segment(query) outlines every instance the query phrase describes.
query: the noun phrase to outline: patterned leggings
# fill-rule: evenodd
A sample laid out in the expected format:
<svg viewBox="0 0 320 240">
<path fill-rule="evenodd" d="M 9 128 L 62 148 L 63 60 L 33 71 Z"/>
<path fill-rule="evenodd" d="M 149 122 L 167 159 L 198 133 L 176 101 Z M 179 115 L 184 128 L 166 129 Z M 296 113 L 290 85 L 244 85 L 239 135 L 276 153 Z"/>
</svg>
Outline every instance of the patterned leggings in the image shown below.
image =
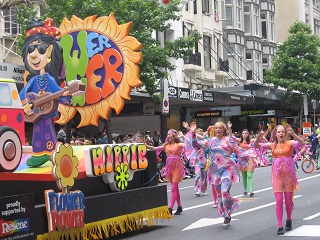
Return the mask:
<svg viewBox="0 0 320 240">
<path fill-rule="evenodd" d="M 195 174 L 196 174 L 194 186 L 195 191 L 204 192 L 207 190 L 207 170 L 206 172 L 205 168 L 199 168 L 198 166 L 194 166 Z"/>
<path fill-rule="evenodd" d="M 222 217 L 230 217 L 232 213 L 234 213 L 240 205 L 240 201 L 238 199 L 230 197 L 230 191 L 232 184 L 232 182 L 227 178 L 225 178 L 220 185 L 215 185 L 215 189 L 217 193 L 218 201 L 218 214 Z"/>
</svg>

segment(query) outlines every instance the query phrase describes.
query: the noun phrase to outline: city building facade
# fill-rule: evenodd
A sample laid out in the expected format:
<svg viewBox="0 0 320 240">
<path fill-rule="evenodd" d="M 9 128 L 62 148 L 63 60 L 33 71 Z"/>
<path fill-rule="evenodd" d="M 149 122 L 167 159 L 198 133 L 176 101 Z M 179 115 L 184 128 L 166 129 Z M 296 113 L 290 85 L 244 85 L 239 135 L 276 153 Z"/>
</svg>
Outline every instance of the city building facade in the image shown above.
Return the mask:
<svg viewBox="0 0 320 240">
<path fill-rule="evenodd" d="M 263 80 L 265 70 L 271 68 L 276 50 L 277 35 L 288 17 L 285 10 L 281 10 L 283 21 L 279 16 L 280 7 L 285 6 L 283 2 L 299 8 L 302 0 L 183 0 L 181 6 L 181 21 L 173 21 L 170 29 L 163 33 L 165 40 L 173 40 L 188 34 L 195 29 L 202 35 L 202 39 L 195 45 L 193 54 L 187 59 L 171 60 L 176 69 L 170 73 L 168 79 L 168 97 L 169 101 L 168 128 L 181 129 L 181 121 L 190 121 L 197 117 L 203 128 L 219 120 L 225 121 L 230 120 L 240 122 L 238 128 L 254 128 L 254 118 L 259 118 L 256 122 L 267 122 L 269 117 L 281 117 L 282 106 L 279 100 L 280 93 L 275 91 L 272 87 L 267 85 Z M 148 116 L 143 125 L 136 128 L 142 132 L 149 130 L 159 130 L 160 116 L 163 111 L 162 103 L 154 102 L 147 93 L 133 92 L 131 101 L 126 102 L 126 105 L 120 115 L 113 115 L 112 120 L 115 124 L 111 124 L 112 132 L 124 133 L 133 131 L 131 123 L 135 117 L 138 123 L 142 121 L 143 116 Z M 21 29 L 16 22 L 16 10 L 12 8 L 3 12 L 3 16 L 0 20 L 0 66 L 0 71 L 7 64 L 11 64 L 20 75 L 19 84 L 23 84 L 22 80 L 24 69 L 22 60 L 18 52 L 17 37 L 21 33 Z M 318 22 L 311 20 L 310 15 L 317 16 L 317 2 L 310 0 L 305 0 L 304 4 L 305 10 L 295 16 L 303 16 L 314 24 L 316 31 Z M 161 4 L 168 4 L 169 0 L 159 0 Z M 309 10 L 312 4 L 313 11 Z M 154 37 L 159 37 L 156 33 Z"/>
<path fill-rule="evenodd" d="M 296 21 L 301 21 L 306 23 L 310 25 L 314 33 L 320 36 L 320 0 L 275 0 L 276 8 L 276 14 L 275 20 L 277 24 L 276 29 L 276 36 L 277 42 L 282 43 L 289 35 L 288 30 L 292 24 Z"/>
</svg>

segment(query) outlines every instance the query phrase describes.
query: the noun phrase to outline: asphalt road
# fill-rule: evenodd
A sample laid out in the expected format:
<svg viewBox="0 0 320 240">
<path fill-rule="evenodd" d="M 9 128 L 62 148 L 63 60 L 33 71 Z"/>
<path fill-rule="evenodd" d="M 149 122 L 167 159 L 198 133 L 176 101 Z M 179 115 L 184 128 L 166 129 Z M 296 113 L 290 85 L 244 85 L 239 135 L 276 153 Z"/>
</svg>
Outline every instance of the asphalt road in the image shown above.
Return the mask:
<svg viewBox="0 0 320 240">
<path fill-rule="evenodd" d="M 148 240 L 194 240 L 198 239 L 205 240 L 225 240 L 229 239 L 238 240 L 266 240 L 282 238 L 286 240 L 293 239 L 298 240 L 309 239 L 320 239 L 320 171 L 315 170 L 312 174 L 303 173 L 300 167 L 297 173 L 301 190 L 295 193 L 293 215 L 293 230 L 285 233 L 282 237 L 276 234 L 277 228 L 277 222 L 275 212 L 275 201 L 271 184 L 271 167 L 263 167 L 255 170 L 254 177 L 254 191 L 255 195 L 252 197 L 242 195 L 243 192 L 242 183 L 234 183 L 231 190 L 231 194 L 241 200 L 241 205 L 237 212 L 232 215 L 232 220 L 230 226 L 226 228 L 222 226 L 223 219 L 218 217 L 217 209 L 212 207 L 213 200 L 210 189 L 207 196 L 195 197 L 193 188 L 194 178 L 187 179 L 180 183 L 180 191 L 183 209 L 183 214 L 176 216 L 171 220 L 166 220 L 150 227 L 145 226 L 143 229 L 118 236 L 109 238 L 110 240 L 121 239 Z M 171 193 L 169 184 L 165 184 L 168 186 L 168 201 Z M 284 208 L 284 225 L 286 218 L 286 213 Z"/>
</svg>

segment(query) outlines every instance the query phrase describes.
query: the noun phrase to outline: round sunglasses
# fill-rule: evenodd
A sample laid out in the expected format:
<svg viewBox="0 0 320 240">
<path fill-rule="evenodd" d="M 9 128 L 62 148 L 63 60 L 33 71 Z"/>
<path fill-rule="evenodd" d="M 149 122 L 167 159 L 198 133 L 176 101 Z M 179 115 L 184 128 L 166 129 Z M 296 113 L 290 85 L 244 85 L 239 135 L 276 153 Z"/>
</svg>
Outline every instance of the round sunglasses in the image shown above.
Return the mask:
<svg viewBox="0 0 320 240">
<path fill-rule="evenodd" d="M 44 54 L 49 46 L 48 44 L 31 44 L 33 45 L 29 45 L 28 48 L 28 53 L 32 53 L 35 49 L 36 47 L 38 50 L 38 51 L 41 55 Z"/>
</svg>

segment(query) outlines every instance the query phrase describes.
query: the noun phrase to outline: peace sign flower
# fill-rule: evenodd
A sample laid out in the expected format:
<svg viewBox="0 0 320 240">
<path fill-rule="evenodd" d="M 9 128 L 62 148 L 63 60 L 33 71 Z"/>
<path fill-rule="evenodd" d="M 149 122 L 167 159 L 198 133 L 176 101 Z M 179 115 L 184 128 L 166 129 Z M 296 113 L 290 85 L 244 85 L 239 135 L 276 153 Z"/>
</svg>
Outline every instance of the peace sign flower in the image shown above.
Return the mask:
<svg viewBox="0 0 320 240">
<path fill-rule="evenodd" d="M 64 190 L 67 192 L 74 184 L 74 180 L 78 175 L 78 171 L 77 167 L 79 162 L 77 157 L 73 155 L 73 150 L 71 146 L 72 145 L 66 144 L 58 143 L 56 149 L 53 153 L 52 161 L 54 166 L 53 167 L 52 172 L 53 176 L 57 179 L 57 184 L 59 188 L 59 189 Z"/>
</svg>

